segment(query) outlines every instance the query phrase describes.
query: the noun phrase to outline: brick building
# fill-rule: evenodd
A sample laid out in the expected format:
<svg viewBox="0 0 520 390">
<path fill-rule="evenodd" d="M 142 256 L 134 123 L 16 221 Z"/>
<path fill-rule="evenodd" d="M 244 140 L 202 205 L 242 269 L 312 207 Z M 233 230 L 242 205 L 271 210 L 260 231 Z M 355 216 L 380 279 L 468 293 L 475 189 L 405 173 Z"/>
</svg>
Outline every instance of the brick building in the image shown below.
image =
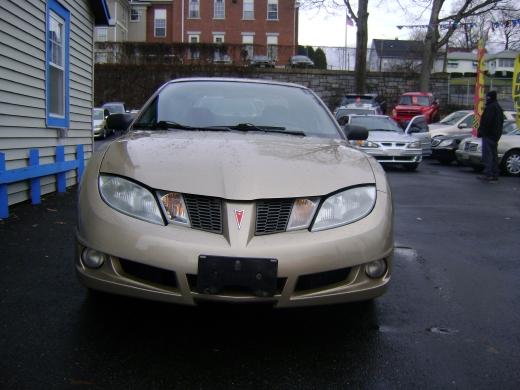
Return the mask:
<svg viewBox="0 0 520 390">
<path fill-rule="evenodd" d="M 108 0 L 114 3 L 127 2 L 130 11 L 128 15 L 128 31 L 126 36 L 120 34 L 121 40 L 114 41 L 148 42 L 163 43 L 220 44 L 228 48 L 234 48 L 230 53 L 216 53 L 217 59 L 229 58 L 232 62 L 258 55 L 267 55 L 281 65 L 287 64 L 290 56 L 296 54 L 298 30 L 298 1 L 294 0 L 131 0 Z M 187 57 L 197 59 L 198 51 L 193 47 Z M 123 4 L 118 5 L 123 9 Z"/>
</svg>

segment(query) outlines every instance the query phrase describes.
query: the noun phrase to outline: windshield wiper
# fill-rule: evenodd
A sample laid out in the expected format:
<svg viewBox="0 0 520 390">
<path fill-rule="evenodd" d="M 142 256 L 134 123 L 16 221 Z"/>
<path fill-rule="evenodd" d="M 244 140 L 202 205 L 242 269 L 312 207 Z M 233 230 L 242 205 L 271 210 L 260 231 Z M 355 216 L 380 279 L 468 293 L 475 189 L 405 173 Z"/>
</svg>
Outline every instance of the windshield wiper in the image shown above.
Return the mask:
<svg viewBox="0 0 520 390">
<path fill-rule="evenodd" d="M 134 129 L 164 130 L 175 129 L 181 130 L 196 131 L 230 131 L 227 126 L 211 126 L 207 127 L 201 126 L 190 126 L 182 124 L 177 122 L 169 121 L 161 121 L 151 124 L 135 124 Z"/>
<path fill-rule="evenodd" d="M 288 130 L 284 127 L 274 126 L 264 126 L 256 125 L 249 123 L 240 123 L 233 126 L 228 126 L 226 127 L 232 130 L 247 131 L 255 131 L 269 133 L 276 133 L 293 135 L 300 136 L 306 136 L 305 132 L 298 130 Z"/>
</svg>

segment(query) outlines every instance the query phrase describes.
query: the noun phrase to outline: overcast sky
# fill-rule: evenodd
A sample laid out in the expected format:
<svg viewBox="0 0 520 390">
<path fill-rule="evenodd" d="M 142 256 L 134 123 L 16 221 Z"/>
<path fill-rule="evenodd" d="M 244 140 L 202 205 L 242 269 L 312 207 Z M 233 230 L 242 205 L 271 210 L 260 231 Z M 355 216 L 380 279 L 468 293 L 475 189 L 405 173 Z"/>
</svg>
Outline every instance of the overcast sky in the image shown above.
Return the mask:
<svg viewBox="0 0 520 390">
<path fill-rule="evenodd" d="M 368 35 L 368 44 L 370 48 L 372 39 L 408 39 L 411 30 L 404 28 L 399 30 L 396 25 L 427 24 L 429 17 L 428 12 L 418 19 L 421 10 L 410 6 L 410 1 L 407 13 L 402 10 L 395 1 L 371 0 L 369 4 Z M 303 45 L 320 46 L 345 47 L 345 13 L 344 8 L 333 13 L 308 9 L 300 9 L 299 30 L 299 44 Z M 356 35 L 356 26 L 348 26 L 347 38 L 349 47 L 355 47 Z M 449 11 L 449 4 L 442 8 Z M 400 4 L 406 4 L 407 0 L 402 0 Z"/>
</svg>

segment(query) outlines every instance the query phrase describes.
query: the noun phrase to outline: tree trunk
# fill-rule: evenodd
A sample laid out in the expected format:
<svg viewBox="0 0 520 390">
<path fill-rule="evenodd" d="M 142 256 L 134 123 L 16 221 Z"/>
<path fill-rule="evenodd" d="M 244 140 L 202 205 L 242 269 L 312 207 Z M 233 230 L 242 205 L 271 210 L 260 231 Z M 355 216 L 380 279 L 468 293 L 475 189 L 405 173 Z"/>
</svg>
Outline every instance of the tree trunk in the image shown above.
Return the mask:
<svg viewBox="0 0 520 390">
<path fill-rule="evenodd" d="M 438 28 L 439 20 L 439 14 L 443 4 L 444 0 L 433 0 L 432 10 L 429 23 L 429 27 L 424 42 L 424 49 L 422 59 L 422 65 L 419 83 L 420 83 L 419 87 L 421 92 L 429 92 L 430 86 L 430 78 L 434 62 L 438 48 L 437 43 L 439 40 L 439 32 Z"/>
<path fill-rule="evenodd" d="M 367 53 L 368 29 L 367 23 L 368 17 L 368 0 L 359 0 L 358 3 L 357 23 L 356 46 L 355 80 L 356 93 L 366 93 Z"/>
</svg>

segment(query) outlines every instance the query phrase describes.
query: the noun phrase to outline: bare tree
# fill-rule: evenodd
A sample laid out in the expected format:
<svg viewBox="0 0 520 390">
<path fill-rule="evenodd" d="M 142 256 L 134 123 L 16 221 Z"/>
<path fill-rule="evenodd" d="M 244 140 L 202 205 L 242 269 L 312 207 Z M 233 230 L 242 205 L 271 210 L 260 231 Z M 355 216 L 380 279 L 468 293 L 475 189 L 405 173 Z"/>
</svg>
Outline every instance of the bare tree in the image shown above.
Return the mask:
<svg viewBox="0 0 520 390">
<path fill-rule="evenodd" d="M 503 50 L 520 50 L 520 27 L 510 21 L 520 19 L 520 11 L 515 1 L 507 1 L 502 8 L 495 12 L 492 17 L 494 22 L 498 22 L 498 26 L 494 28 L 492 34 L 498 35 L 500 40 L 504 43 Z"/>
<path fill-rule="evenodd" d="M 442 9 L 445 4 L 446 0 L 423 0 L 424 7 L 431 7 L 429 22 L 424 42 L 424 50 L 422 58 L 422 65 L 419 83 L 420 90 L 425 92 L 429 90 L 431 72 L 435 58 L 440 49 L 446 45 L 463 20 L 472 16 L 476 16 L 484 14 L 496 9 L 498 4 L 505 0 L 462 0 L 459 6 L 448 15 L 443 17 L 440 16 Z M 440 29 L 441 24 L 449 26 L 445 29 Z M 422 1 L 416 0 L 417 3 Z"/>
<path fill-rule="evenodd" d="M 355 82 L 356 93 L 364 93 L 366 89 L 367 55 L 368 29 L 368 0 L 357 0 L 357 15 L 353 9 L 354 2 L 350 0 L 301 0 L 301 7 L 313 8 L 334 9 L 344 9 L 348 10 L 349 15 L 355 23 L 357 27 L 356 40 Z"/>
</svg>

